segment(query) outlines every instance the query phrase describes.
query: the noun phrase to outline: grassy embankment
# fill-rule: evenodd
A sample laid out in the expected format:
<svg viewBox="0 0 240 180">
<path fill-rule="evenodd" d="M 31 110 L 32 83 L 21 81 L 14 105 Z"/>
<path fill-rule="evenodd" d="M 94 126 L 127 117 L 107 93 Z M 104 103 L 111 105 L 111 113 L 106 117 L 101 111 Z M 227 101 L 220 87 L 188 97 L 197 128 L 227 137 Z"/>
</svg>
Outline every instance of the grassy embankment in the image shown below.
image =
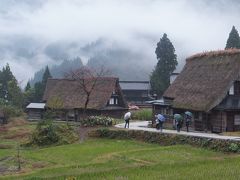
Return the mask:
<svg viewBox="0 0 240 180">
<path fill-rule="evenodd" d="M 13 171 L 16 169 L 16 145 L 20 142 L 26 140 L 27 136 L 35 126 L 34 124 L 24 123 L 11 124 L 0 130 L 0 170 L 7 167 L 13 172 L 4 172 L 8 174 L 0 177 L 0 179 L 29 179 L 42 178 L 63 179 L 72 177 L 76 177 L 80 179 L 237 179 L 240 175 L 240 155 L 225 154 L 188 146 L 168 146 L 162 147 L 155 144 L 149 144 L 141 142 L 124 140 L 96 139 L 89 139 L 82 143 L 78 143 L 53 147 L 38 148 L 30 149 L 22 149 L 20 152 L 22 168 L 20 172 Z"/>
</svg>

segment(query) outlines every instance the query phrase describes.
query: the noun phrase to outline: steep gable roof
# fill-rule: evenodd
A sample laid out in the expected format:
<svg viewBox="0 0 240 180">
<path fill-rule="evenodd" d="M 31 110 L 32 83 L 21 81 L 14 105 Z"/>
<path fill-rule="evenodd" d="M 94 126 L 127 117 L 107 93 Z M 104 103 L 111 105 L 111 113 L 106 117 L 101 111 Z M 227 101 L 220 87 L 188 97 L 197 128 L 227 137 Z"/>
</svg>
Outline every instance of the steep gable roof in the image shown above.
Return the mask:
<svg viewBox="0 0 240 180">
<path fill-rule="evenodd" d="M 47 102 L 47 107 L 49 104 L 50 100 L 52 97 L 56 97 L 61 100 L 64 109 L 83 108 L 84 108 L 84 104 L 86 100 L 86 94 L 83 90 L 83 89 L 76 80 L 64 79 L 48 79 L 45 91 L 44 93 L 43 100 Z M 102 78 L 98 78 L 97 82 L 90 96 L 90 98 L 87 109 L 98 109 L 96 110 L 103 109 L 107 104 L 107 103 L 116 87 L 118 87 L 118 78 L 110 77 L 100 77 Z M 88 83 L 90 87 L 93 79 L 86 79 Z"/>
<path fill-rule="evenodd" d="M 230 50 L 215 51 L 200 53 L 187 58 L 186 63 L 182 71 L 173 83 L 165 92 L 163 96 L 166 98 L 173 98 L 173 107 L 178 108 L 195 110 L 200 111 L 209 111 L 221 102 L 225 97 L 234 81 L 238 80 L 240 76 L 240 50 L 234 49 L 228 49 Z"/>
</svg>

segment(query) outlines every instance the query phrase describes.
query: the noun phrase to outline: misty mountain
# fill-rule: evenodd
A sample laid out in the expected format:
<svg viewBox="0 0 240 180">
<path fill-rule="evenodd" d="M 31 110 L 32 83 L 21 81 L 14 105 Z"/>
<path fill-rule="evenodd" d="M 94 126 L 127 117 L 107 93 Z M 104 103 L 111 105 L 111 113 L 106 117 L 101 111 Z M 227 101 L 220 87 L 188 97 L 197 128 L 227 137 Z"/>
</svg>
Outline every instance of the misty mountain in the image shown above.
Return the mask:
<svg viewBox="0 0 240 180">
<path fill-rule="evenodd" d="M 102 67 L 102 66 L 106 69 L 110 71 L 111 75 L 114 76 L 119 77 L 120 80 L 149 80 L 149 77 L 154 65 L 153 61 L 155 60 L 151 59 L 143 52 L 136 52 L 132 50 L 120 47 L 117 44 L 108 42 L 108 40 L 100 39 L 96 41 L 88 44 L 80 48 L 79 49 L 79 54 L 84 57 L 88 57 L 88 61 L 86 64 L 87 66 L 95 68 Z M 82 66 L 83 64 L 81 58 L 77 58 L 72 60 L 65 60 L 59 65 L 50 66 L 50 72 L 54 78 L 63 78 L 65 73 L 72 69 L 73 70 Z M 41 80 L 42 76 L 44 72 L 44 68 L 35 73 L 35 74 L 32 80 L 31 79 L 31 84 Z M 60 55 L 59 46 L 51 45 L 51 56 L 56 57 Z"/>
<path fill-rule="evenodd" d="M 151 72 L 153 68 L 153 64 L 147 62 L 148 58 L 148 57 L 144 56 L 144 54 L 139 53 L 135 53 L 129 50 L 123 49 L 109 49 L 97 54 L 93 57 L 90 58 L 87 64 L 89 67 L 93 67 L 95 68 L 104 66 L 103 67 L 110 71 L 112 75 L 119 77 L 120 80 L 149 80 L 149 77 Z"/>
<path fill-rule="evenodd" d="M 70 60 L 64 60 L 61 64 L 52 66 L 53 67 L 49 67 L 50 72 L 53 78 L 62 78 L 64 77 L 66 73 L 70 71 L 81 67 L 82 66 L 83 66 L 82 60 L 78 57 L 77 58 Z M 32 85 L 37 82 L 42 80 L 42 77 L 45 70 L 45 68 L 43 68 L 35 73 L 34 76 L 30 81 L 31 85 Z"/>
</svg>

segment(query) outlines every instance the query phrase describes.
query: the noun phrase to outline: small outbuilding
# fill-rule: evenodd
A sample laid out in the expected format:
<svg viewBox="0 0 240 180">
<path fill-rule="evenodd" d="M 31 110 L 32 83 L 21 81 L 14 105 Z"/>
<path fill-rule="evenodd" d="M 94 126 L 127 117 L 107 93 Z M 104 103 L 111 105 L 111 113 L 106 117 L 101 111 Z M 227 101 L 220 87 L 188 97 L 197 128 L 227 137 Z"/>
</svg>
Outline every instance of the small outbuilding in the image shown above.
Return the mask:
<svg viewBox="0 0 240 180">
<path fill-rule="evenodd" d="M 45 103 L 30 103 L 26 108 L 27 114 L 28 116 L 28 120 L 41 120 L 43 118 L 43 114 L 45 111 Z"/>
</svg>

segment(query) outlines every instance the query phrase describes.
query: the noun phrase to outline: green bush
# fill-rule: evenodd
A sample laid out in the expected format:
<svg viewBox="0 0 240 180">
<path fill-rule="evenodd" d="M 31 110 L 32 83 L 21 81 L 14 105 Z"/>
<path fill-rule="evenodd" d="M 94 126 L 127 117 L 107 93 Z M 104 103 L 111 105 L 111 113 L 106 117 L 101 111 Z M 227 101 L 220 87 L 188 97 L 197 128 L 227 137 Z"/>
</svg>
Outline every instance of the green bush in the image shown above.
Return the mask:
<svg viewBox="0 0 240 180">
<path fill-rule="evenodd" d="M 229 149 L 231 152 L 235 152 L 239 151 L 240 148 L 239 148 L 238 144 L 234 143 L 231 143 L 229 147 Z"/>
<path fill-rule="evenodd" d="M 30 141 L 25 145 L 30 146 L 35 146 L 33 145 L 39 146 L 43 146 L 55 144 L 57 145 L 64 144 L 68 144 L 72 143 L 78 139 L 78 136 L 70 126 L 65 124 L 54 124 L 52 120 L 41 120 L 43 121 L 39 121 L 36 128 L 33 132 L 30 138 Z"/>
<path fill-rule="evenodd" d="M 139 109 L 141 110 L 134 111 L 132 114 L 132 119 L 141 120 L 151 120 L 152 118 L 152 109 Z"/>
<path fill-rule="evenodd" d="M 3 105 L 5 106 L 1 106 L 1 108 L 4 114 L 7 119 L 14 117 L 18 117 L 22 115 L 23 113 L 21 109 L 8 105 Z"/>
<path fill-rule="evenodd" d="M 114 123 L 114 119 L 109 117 L 101 116 L 91 116 L 85 119 L 81 120 L 81 125 L 82 125 L 86 127 L 101 126 L 112 126 Z"/>
</svg>

